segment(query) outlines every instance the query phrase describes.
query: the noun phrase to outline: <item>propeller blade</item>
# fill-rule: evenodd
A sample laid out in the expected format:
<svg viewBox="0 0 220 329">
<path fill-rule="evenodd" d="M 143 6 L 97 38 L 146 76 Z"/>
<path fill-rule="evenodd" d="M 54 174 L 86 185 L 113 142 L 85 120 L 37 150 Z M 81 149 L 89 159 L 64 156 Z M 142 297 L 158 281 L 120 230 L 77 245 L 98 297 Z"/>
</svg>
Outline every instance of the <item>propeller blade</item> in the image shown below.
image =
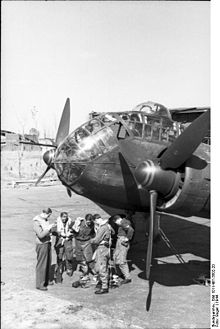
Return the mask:
<svg viewBox="0 0 220 329">
<path fill-rule="evenodd" d="M 119 153 L 119 157 L 122 173 L 123 178 L 126 191 L 126 194 L 128 202 L 130 205 L 135 204 L 141 204 L 140 196 L 138 190 L 137 184 L 133 174 L 131 171 L 127 162 L 121 153 Z"/>
<path fill-rule="evenodd" d="M 61 118 L 59 126 L 56 137 L 55 141 L 57 145 L 57 146 L 64 140 L 67 135 L 68 137 L 69 132 L 70 118 L 70 100 L 71 99 L 67 98 L 64 108 Z"/>
<path fill-rule="evenodd" d="M 160 166 L 164 169 L 170 168 L 174 169 L 180 167 L 192 154 L 200 144 L 210 128 L 210 110 L 201 115 L 188 126 L 184 131 L 168 148 L 162 155 L 160 159 Z"/>
<path fill-rule="evenodd" d="M 158 194 L 156 191 L 152 190 L 150 192 L 150 219 L 148 245 L 147 249 L 146 266 L 146 276 L 147 280 L 149 280 L 150 274 L 151 261 L 152 257 L 153 239 L 153 233 L 155 218 L 156 207 Z"/>
<path fill-rule="evenodd" d="M 51 166 L 48 166 L 42 175 L 40 176 L 35 184 L 36 187 L 38 184 L 46 174 L 51 168 Z"/>
</svg>

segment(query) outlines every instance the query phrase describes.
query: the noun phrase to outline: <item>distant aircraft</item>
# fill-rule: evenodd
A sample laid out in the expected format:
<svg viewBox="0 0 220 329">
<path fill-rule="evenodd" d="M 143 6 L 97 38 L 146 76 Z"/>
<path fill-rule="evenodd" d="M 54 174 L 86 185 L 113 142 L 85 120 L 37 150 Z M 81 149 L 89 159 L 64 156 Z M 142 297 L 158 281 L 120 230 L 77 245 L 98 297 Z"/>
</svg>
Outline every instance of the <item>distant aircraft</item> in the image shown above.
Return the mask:
<svg viewBox="0 0 220 329">
<path fill-rule="evenodd" d="M 150 219 L 148 245 L 146 264 L 146 276 L 149 280 L 154 235 L 154 231 L 159 232 L 159 224 L 156 218 L 156 212 L 160 212 L 185 216 L 199 216 L 209 217 L 210 195 L 210 108 L 193 108 L 169 109 L 158 103 L 148 102 L 140 104 L 130 111 L 101 113 L 84 124 L 69 134 L 70 111 L 70 102 L 69 97 L 66 101 L 56 137 L 54 149 L 45 152 L 43 158 L 48 167 L 38 180 L 36 185 L 51 168 L 55 170 L 62 184 L 66 186 L 68 195 L 71 196 L 72 191 L 89 199 L 100 205 L 128 211 L 150 213 Z"/>
</svg>

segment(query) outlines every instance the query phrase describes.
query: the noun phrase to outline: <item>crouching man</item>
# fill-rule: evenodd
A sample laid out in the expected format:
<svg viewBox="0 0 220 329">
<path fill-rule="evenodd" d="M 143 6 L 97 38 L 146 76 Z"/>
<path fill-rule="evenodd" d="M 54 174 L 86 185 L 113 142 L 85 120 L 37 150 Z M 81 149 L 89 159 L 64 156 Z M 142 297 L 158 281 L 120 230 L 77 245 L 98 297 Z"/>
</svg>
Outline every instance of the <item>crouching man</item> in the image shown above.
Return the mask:
<svg viewBox="0 0 220 329">
<path fill-rule="evenodd" d="M 134 232 L 134 230 L 131 225 L 130 221 L 125 218 L 123 218 L 119 215 L 115 215 L 112 220 L 118 227 L 117 239 L 116 246 L 113 257 L 117 273 L 118 266 L 125 279 L 121 281 L 121 284 L 131 283 L 131 279 L 129 269 L 127 262 L 127 254 L 130 247 L 130 240 L 132 239 Z"/>
<path fill-rule="evenodd" d="M 95 221 L 97 226 L 97 230 L 96 235 L 92 240 L 91 238 L 91 243 L 95 245 L 96 246 L 95 255 L 95 270 L 99 277 L 99 278 L 101 285 L 99 285 L 98 290 L 95 291 L 95 294 L 104 294 L 108 293 L 108 278 L 109 280 L 108 268 L 110 255 L 111 231 L 110 225 L 108 223 L 108 219 L 103 219 L 100 215 L 96 215 Z"/>
</svg>

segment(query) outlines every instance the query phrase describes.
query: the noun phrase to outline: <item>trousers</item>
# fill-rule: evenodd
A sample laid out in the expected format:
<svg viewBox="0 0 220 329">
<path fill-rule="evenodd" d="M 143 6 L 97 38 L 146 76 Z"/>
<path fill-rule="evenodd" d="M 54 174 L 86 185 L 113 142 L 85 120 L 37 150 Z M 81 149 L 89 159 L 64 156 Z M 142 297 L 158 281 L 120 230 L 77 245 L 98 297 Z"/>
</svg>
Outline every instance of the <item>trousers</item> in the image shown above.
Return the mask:
<svg viewBox="0 0 220 329">
<path fill-rule="evenodd" d="M 67 271 L 73 271 L 73 250 L 72 241 L 70 240 L 66 240 L 63 245 L 59 244 L 58 243 L 55 249 L 57 256 L 57 261 L 55 273 L 56 273 L 56 281 L 58 282 L 62 282 L 62 275 L 64 270 L 64 266 L 63 261 L 65 255 L 65 266 Z"/>
<path fill-rule="evenodd" d="M 130 275 L 129 268 L 127 262 L 127 255 L 130 245 L 129 246 L 129 242 L 127 247 L 122 245 L 121 243 L 124 239 L 124 237 L 118 237 L 115 250 L 113 255 L 113 259 L 115 264 L 116 271 L 117 273 L 118 266 L 125 279 L 130 279 Z"/>
<path fill-rule="evenodd" d="M 37 244 L 36 247 L 37 258 L 36 271 L 36 288 L 40 288 L 45 287 L 47 286 L 50 279 L 51 263 L 51 243 L 49 242 L 47 243 L 41 244 Z"/>
<path fill-rule="evenodd" d="M 103 290 L 108 288 L 108 276 L 109 278 L 108 270 L 108 266 L 110 255 L 109 248 L 103 245 L 101 245 L 96 249 L 95 262 L 95 271 L 98 275 L 100 280 L 101 280 Z"/>
</svg>

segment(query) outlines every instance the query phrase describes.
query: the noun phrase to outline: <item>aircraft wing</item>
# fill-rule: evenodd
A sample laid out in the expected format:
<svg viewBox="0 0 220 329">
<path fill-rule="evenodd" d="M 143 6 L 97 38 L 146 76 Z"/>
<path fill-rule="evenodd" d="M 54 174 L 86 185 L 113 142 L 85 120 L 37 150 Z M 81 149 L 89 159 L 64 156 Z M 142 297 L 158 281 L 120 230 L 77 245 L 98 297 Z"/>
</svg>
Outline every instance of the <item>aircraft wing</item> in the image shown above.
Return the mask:
<svg viewBox="0 0 220 329">
<path fill-rule="evenodd" d="M 211 107 L 193 107 L 189 108 L 181 108 L 169 109 L 170 115 L 171 113 L 172 120 L 184 123 L 191 122 L 193 121 L 199 116 L 203 113 L 211 109 L 209 108 Z"/>
</svg>

